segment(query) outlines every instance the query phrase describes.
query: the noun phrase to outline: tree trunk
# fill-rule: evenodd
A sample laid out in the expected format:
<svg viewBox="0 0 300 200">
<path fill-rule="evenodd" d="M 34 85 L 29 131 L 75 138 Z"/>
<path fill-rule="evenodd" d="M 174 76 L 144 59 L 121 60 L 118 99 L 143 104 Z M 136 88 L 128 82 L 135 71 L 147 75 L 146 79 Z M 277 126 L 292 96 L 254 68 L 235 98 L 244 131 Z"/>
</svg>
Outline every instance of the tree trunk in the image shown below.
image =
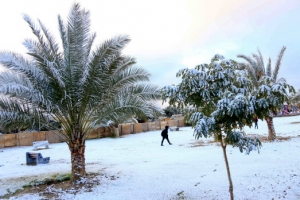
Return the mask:
<svg viewBox="0 0 300 200">
<path fill-rule="evenodd" d="M 268 140 L 273 141 L 276 139 L 276 135 L 273 122 L 273 118 L 272 116 L 268 116 L 266 119 L 267 124 L 268 128 Z"/>
<path fill-rule="evenodd" d="M 69 148 L 71 153 L 72 174 L 72 179 L 73 183 L 74 183 L 81 179 L 81 178 L 86 176 L 85 165 L 85 141 L 82 142 L 83 138 L 83 134 L 79 134 L 79 138 L 73 140 L 71 144 L 70 142 Z"/>
<path fill-rule="evenodd" d="M 114 128 L 115 137 L 118 138 L 119 136 L 119 128 L 117 127 Z"/>
<path fill-rule="evenodd" d="M 233 186 L 231 176 L 229 165 L 227 157 L 226 149 L 226 145 L 224 145 L 223 140 L 222 138 L 220 141 L 223 152 L 223 154 L 226 166 L 227 173 L 229 182 L 229 186 L 230 198 L 232 200 L 234 199 L 233 192 Z"/>
</svg>

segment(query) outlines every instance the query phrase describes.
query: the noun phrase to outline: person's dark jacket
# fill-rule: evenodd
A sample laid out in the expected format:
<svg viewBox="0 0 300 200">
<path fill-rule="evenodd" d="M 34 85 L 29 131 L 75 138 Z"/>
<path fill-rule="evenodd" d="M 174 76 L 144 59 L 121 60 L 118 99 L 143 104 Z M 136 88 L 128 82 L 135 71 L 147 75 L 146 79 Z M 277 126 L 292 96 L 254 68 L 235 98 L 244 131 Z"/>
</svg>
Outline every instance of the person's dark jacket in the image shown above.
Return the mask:
<svg viewBox="0 0 300 200">
<path fill-rule="evenodd" d="M 166 137 L 168 136 L 168 128 L 170 127 L 166 126 L 164 130 L 161 132 L 161 136 Z"/>
</svg>

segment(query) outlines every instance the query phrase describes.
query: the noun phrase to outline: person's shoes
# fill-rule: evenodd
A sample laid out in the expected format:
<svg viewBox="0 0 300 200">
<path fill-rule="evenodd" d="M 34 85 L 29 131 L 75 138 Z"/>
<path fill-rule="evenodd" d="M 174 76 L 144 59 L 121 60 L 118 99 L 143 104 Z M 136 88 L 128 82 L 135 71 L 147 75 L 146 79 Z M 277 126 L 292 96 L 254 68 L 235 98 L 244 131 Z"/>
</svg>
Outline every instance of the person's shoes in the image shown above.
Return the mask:
<svg viewBox="0 0 300 200">
<path fill-rule="evenodd" d="M 164 146 L 162 143 L 161 146 Z"/>
<path fill-rule="evenodd" d="M 172 145 L 172 143 L 168 144 L 171 145 Z"/>
</svg>

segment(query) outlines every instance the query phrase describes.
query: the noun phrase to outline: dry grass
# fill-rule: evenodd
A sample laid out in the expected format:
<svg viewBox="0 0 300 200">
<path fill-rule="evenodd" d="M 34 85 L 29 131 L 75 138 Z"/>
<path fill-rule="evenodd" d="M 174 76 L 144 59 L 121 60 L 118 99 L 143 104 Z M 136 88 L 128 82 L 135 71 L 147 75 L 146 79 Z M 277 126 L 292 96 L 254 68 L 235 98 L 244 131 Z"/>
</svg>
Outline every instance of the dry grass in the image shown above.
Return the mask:
<svg viewBox="0 0 300 200">
<path fill-rule="evenodd" d="M 8 199 L 11 197 L 17 197 L 21 195 L 28 194 L 39 194 L 41 200 L 42 199 L 60 199 L 61 192 L 62 193 L 68 193 L 75 194 L 79 191 L 81 191 L 83 187 L 85 192 L 86 191 L 91 192 L 93 187 L 100 184 L 100 179 L 95 178 L 98 176 L 106 176 L 102 174 L 90 173 L 88 173 L 86 179 L 88 180 L 84 183 L 77 184 L 73 184 L 71 180 L 67 180 L 60 182 L 55 181 L 51 181 L 50 179 L 46 179 L 48 180 L 41 184 L 36 185 L 34 184 L 30 184 L 25 186 L 21 189 L 3 196 L 0 196 L 0 199 Z M 112 180 L 114 180 L 119 177 L 106 177 Z"/>
<path fill-rule="evenodd" d="M 72 184 L 71 180 L 67 180 L 62 182 L 49 184 L 44 184 L 37 186 L 33 186 L 24 188 L 24 189 L 17 192 L 13 194 L 4 196 L 6 198 L 8 198 L 13 196 L 17 197 L 16 196 L 27 194 L 39 194 L 39 196 L 43 199 L 57 199 L 59 198 L 58 194 L 60 193 L 56 192 L 53 191 L 57 191 L 59 190 L 64 191 L 68 191 L 74 188 Z M 48 189 L 52 188 L 51 189 L 51 190 Z"/>
</svg>

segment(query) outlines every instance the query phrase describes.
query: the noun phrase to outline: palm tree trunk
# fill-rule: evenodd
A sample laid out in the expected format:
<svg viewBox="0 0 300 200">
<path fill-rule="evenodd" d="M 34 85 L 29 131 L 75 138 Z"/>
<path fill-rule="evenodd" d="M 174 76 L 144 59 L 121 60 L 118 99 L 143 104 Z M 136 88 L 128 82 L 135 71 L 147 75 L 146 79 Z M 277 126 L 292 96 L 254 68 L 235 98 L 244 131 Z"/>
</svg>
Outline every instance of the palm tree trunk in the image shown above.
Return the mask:
<svg viewBox="0 0 300 200">
<path fill-rule="evenodd" d="M 272 116 L 268 116 L 266 119 L 267 124 L 268 128 L 268 140 L 273 141 L 276 139 L 276 135 L 273 122 L 273 118 Z"/>
<path fill-rule="evenodd" d="M 233 186 L 231 176 L 229 165 L 226 151 L 226 146 L 223 141 L 223 139 L 220 140 L 220 141 L 223 152 L 223 154 L 226 166 L 227 173 L 229 182 L 229 186 L 230 198 L 232 200 L 234 199 L 233 190 Z"/>
<path fill-rule="evenodd" d="M 71 154 L 72 174 L 72 181 L 75 182 L 86 176 L 85 165 L 85 141 L 82 142 L 83 138 L 83 134 L 79 134 L 79 138 L 73 140 L 71 144 L 69 144 L 69 146 Z"/>
</svg>

